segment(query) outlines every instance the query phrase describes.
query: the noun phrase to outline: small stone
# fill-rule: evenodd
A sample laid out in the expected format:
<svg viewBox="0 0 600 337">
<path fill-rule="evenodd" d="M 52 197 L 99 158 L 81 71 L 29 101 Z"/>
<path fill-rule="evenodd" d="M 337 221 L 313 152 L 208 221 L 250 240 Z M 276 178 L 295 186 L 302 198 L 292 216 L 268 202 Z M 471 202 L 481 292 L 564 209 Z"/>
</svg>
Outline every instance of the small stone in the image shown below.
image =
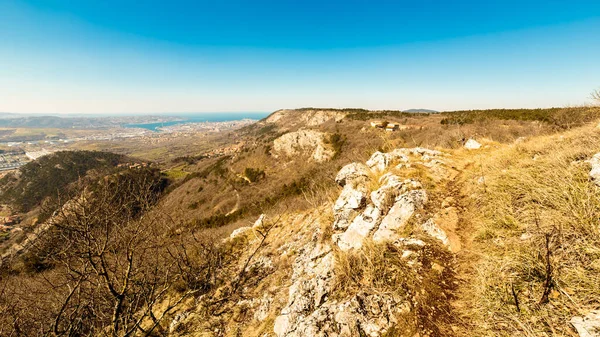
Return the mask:
<svg viewBox="0 0 600 337">
<path fill-rule="evenodd" d="M 252 229 L 252 227 L 240 227 L 232 232 L 229 237 L 230 240 L 243 236 L 244 234 Z"/>
<path fill-rule="evenodd" d="M 254 229 L 262 227 L 266 218 L 266 216 L 265 214 L 261 214 L 257 220 L 255 222 L 252 227 Z"/>
<path fill-rule="evenodd" d="M 473 150 L 481 148 L 481 144 L 475 140 L 471 138 L 472 139 L 467 140 L 467 141 L 464 146 L 464 147 L 469 150 Z"/>
<path fill-rule="evenodd" d="M 576 316 L 571 319 L 570 322 L 576 330 L 580 337 L 600 337 L 600 310 L 595 310 L 588 313 L 585 317 Z"/>
<path fill-rule="evenodd" d="M 600 153 L 596 153 L 592 158 L 587 161 L 591 165 L 591 169 L 589 173 L 589 176 L 596 186 L 600 186 Z"/>
<path fill-rule="evenodd" d="M 453 206 L 455 203 L 455 199 L 452 197 L 446 197 L 442 203 L 442 208 L 447 208 Z"/>
<path fill-rule="evenodd" d="M 520 236 L 520 240 L 525 241 L 531 239 L 533 236 L 533 234 L 529 233 L 524 233 Z"/>
<path fill-rule="evenodd" d="M 431 236 L 432 237 L 442 242 L 445 246 L 449 246 L 450 243 L 447 235 L 445 231 L 438 227 L 433 220 L 434 219 L 429 219 L 429 220 L 422 224 L 421 226 L 424 232 Z"/>
</svg>

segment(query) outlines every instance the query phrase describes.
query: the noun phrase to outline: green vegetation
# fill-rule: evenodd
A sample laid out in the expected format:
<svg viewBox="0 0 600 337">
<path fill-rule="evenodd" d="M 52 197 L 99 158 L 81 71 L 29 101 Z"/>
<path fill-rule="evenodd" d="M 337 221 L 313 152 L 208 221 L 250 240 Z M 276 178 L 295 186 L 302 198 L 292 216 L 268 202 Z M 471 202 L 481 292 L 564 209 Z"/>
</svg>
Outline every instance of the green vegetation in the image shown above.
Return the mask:
<svg viewBox="0 0 600 337">
<path fill-rule="evenodd" d="M 582 125 L 593 120 L 600 118 L 600 108 L 590 107 L 574 107 L 572 108 L 527 109 L 504 109 L 482 110 L 473 110 L 449 112 L 444 112 L 440 114 L 445 117 L 441 121 L 442 124 L 456 124 L 461 125 L 494 120 L 538 121 L 550 124 L 559 128 L 564 129 Z"/>
<path fill-rule="evenodd" d="M 334 154 L 333 159 L 337 158 L 341 152 L 343 146 L 346 142 L 347 141 L 346 137 L 338 133 L 335 133 L 331 135 L 325 140 L 325 143 L 331 145 L 334 151 Z"/>
<path fill-rule="evenodd" d="M 0 180 L 0 187 L 3 192 L 0 196 L 0 201 L 10 205 L 20 212 L 26 212 L 41 204 L 44 199 L 57 196 L 65 193 L 69 185 L 85 177 L 89 171 L 94 170 L 99 172 L 111 169 L 128 160 L 125 156 L 106 152 L 86 151 L 62 151 L 40 158 L 21 167 L 18 174 L 8 174 Z"/>
<path fill-rule="evenodd" d="M 206 155 L 197 155 L 195 156 L 182 156 L 172 159 L 172 163 L 181 163 L 183 162 L 189 165 L 192 165 L 203 159 L 208 158 Z"/>
<path fill-rule="evenodd" d="M 397 110 L 370 111 L 361 109 L 342 109 L 343 111 L 348 112 L 347 119 L 354 120 L 360 120 L 379 119 L 383 119 L 391 117 L 399 118 L 414 117 L 425 117 L 431 115 L 428 113 L 410 113 Z"/>
<path fill-rule="evenodd" d="M 180 169 L 171 169 L 164 172 L 169 179 L 175 180 L 180 179 L 186 177 L 189 173 L 184 171 Z"/>
</svg>

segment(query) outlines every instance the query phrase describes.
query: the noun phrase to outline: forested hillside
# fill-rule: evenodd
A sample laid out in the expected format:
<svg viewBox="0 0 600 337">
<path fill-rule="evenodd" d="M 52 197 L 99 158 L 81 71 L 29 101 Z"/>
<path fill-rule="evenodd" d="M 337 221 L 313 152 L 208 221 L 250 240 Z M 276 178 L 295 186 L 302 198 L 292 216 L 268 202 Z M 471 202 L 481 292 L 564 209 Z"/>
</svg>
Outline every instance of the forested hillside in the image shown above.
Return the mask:
<svg viewBox="0 0 600 337">
<path fill-rule="evenodd" d="M 120 164 L 129 161 L 125 156 L 107 152 L 87 151 L 63 151 L 42 157 L 25 165 L 17 172 L 6 175 L 0 181 L 0 202 L 8 204 L 20 212 L 26 212 L 39 205 L 45 199 L 49 197 L 56 197 L 65 193 L 68 186 L 80 179 L 84 178 L 89 171 L 106 172 Z"/>
</svg>

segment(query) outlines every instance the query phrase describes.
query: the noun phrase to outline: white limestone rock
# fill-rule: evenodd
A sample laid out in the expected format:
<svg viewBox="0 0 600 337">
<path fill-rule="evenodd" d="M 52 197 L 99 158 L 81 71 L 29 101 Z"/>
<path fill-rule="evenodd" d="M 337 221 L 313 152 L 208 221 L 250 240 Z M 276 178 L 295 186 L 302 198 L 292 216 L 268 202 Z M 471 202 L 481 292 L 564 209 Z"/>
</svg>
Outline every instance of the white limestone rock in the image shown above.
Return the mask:
<svg viewBox="0 0 600 337">
<path fill-rule="evenodd" d="M 367 166 L 373 170 L 378 171 L 382 171 L 386 169 L 391 163 L 399 161 L 407 163 L 409 159 L 407 155 L 408 151 L 407 149 L 396 149 L 387 153 L 383 153 L 378 151 L 373 154 L 370 159 L 366 162 Z"/>
<path fill-rule="evenodd" d="M 386 213 L 393 203 L 396 197 L 410 190 L 421 188 L 421 184 L 417 181 L 410 179 L 403 180 L 399 177 L 391 173 L 387 173 L 381 177 L 379 181 L 382 185 L 375 191 L 371 193 L 370 197 L 373 204 L 384 213 Z"/>
<path fill-rule="evenodd" d="M 384 153 L 377 151 L 370 158 L 366 163 L 367 166 L 373 170 L 382 171 L 389 165 L 389 159 Z"/>
<path fill-rule="evenodd" d="M 257 220 L 255 222 L 252 227 L 254 229 L 256 229 L 262 227 L 266 219 L 266 215 L 265 214 L 261 214 Z"/>
<path fill-rule="evenodd" d="M 334 152 L 330 147 L 325 144 L 326 133 L 313 130 L 298 130 L 300 131 L 290 132 L 285 134 L 274 140 L 273 149 L 276 154 L 281 154 L 292 157 L 292 156 L 309 155 L 315 162 L 323 162 L 333 158 Z"/>
<path fill-rule="evenodd" d="M 425 148 L 417 147 L 409 149 L 408 148 L 408 152 L 414 155 L 417 155 L 433 157 L 442 156 L 443 154 L 441 151 L 433 150 Z"/>
<path fill-rule="evenodd" d="M 190 314 L 190 312 L 182 312 L 184 313 L 177 314 L 173 319 L 169 325 L 169 333 L 173 333 L 177 328 Z"/>
<path fill-rule="evenodd" d="M 341 169 L 336 176 L 335 180 L 340 186 L 344 186 L 349 183 L 358 180 L 364 180 L 368 179 L 369 175 L 369 168 L 365 165 L 361 163 L 351 163 L 346 165 Z"/>
<path fill-rule="evenodd" d="M 571 319 L 570 322 L 576 330 L 580 337 L 600 337 L 600 310 L 595 310 L 588 313 L 585 317 L 576 316 Z"/>
<path fill-rule="evenodd" d="M 334 258 L 330 246 L 316 243 L 313 239 L 303 250 L 294 263 L 292 278 L 293 282 L 289 289 L 288 302 L 279 315 L 275 320 L 274 331 L 279 337 L 286 337 L 311 335 L 318 336 L 318 329 L 324 325 L 329 319 L 326 311 L 319 310 L 333 286 L 333 272 Z"/>
<path fill-rule="evenodd" d="M 392 241 L 398 238 L 397 231 L 404 227 L 413 215 L 415 211 L 423 207 L 427 200 L 427 196 L 425 190 L 413 190 L 415 191 L 410 191 L 400 196 L 396 199 L 394 204 L 388 213 L 383 219 L 379 227 L 373 236 L 373 240 L 376 242 Z"/>
<path fill-rule="evenodd" d="M 333 227 L 337 230 L 346 229 L 352 220 L 353 215 L 357 209 L 364 207 L 367 191 L 365 185 L 359 185 L 355 187 L 351 184 L 346 184 L 335 203 L 333 207 L 334 219 Z"/>
<path fill-rule="evenodd" d="M 252 230 L 252 227 L 240 227 L 232 232 L 229 237 L 229 240 L 232 240 L 238 237 L 240 237 L 246 234 L 247 232 Z"/>
<path fill-rule="evenodd" d="M 421 226 L 424 232 L 436 239 L 437 239 L 442 242 L 445 246 L 449 246 L 450 245 L 450 241 L 445 231 L 437 226 L 433 219 L 429 219 L 429 220 L 422 224 Z"/>
<path fill-rule="evenodd" d="M 356 217 L 345 232 L 335 238 L 337 244 L 341 250 L 346 251 L 362 247 L 364 239 L 368 237 L 376 227 L 381 219 L 381 211 L 372 205 L 368 205 L 364 212 Z"/>
<path fill-rule="evenodd" d="M 331 120 L 335 120 L 337 122 L 341 121 L 347 114 L 339 111 L 319 110 L 310 110 L 303 113 L 304 120 L 308 126 L 317 126 Z"/>
<path fill-rule="evenodd" d="M 469 150 L 473 150 L 481 148 L 481 144 L 475 140 L 471 138 L 472 139 L 468 139 L 466 143 L 464 145 L 465 148 Z"/>
<path fill-rule="evenodd" d="M 591 166 L 591 171 L 590 169 L 589 175 L 590 179 L 594 182 L 595 185 L 600 186 L 600 153 L 596 153 L 592 158 L 588 160 L 588 162 Z"/>
</svg>

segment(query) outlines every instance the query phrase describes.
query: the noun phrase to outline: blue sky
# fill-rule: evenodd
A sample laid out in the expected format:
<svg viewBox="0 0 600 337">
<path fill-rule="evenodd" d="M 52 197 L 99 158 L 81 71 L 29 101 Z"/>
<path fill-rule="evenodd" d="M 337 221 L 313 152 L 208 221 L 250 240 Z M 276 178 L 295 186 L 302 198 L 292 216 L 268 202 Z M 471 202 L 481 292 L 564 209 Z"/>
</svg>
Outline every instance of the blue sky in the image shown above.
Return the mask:
<svg viewBox="0 0 600 337">
<path fill-rule="evenodd" d="M 600 1 L 368 1 L 364 0 L 328 1 L 231 1 L 227 0 L 201 1 L 121 1 L 0 0 L 0 111 L 30 113 L 127 113 L 261 111 L 308 106 L 383 109 L 428 108 L 442 110 L 486 108 L 539 107 L 579 105 L 588 102 L 589 93 L 600 86 Z"/>
</svg>

